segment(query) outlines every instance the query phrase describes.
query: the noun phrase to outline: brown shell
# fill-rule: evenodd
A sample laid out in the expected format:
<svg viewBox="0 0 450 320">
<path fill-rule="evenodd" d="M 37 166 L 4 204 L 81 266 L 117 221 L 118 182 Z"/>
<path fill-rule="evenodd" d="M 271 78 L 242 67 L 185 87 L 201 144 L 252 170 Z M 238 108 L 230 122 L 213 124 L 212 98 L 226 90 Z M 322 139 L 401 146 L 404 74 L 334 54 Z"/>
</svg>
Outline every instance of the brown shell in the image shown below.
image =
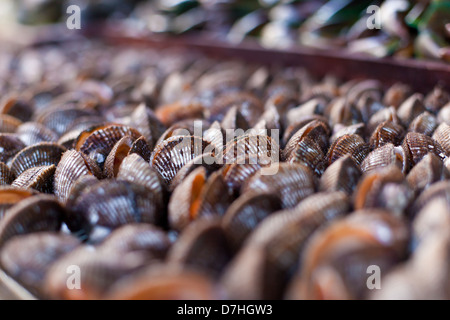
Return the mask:
<svg viewBox="0 0 450 320">
<path fill-rule="evenodd" d="M 13 181 L 12 186 L 24 189 L 32 188 L 40 192 L 45 193 L 53 193 L 53 188 L 54 176 L 56 168 L 56 165 L 45 166 L 33 167 L 25 171 L 20 175 Z"/>
<path fill-rule="evenodd" d="M 107 126 L 102 126 L 91 131 L 85 131 L 81 133 L 76 142 L 75 147 L 76 150 L 80 151 L 95 161 L 99 166 L 102 170 L 106 159 L 106 158 L 117 142 L 125 136 L 130 136 L 133 141 L 139 138 L 142 135 L 136 130 L 127 126 L 113 125 L 105 125 Z"/>
<path fill-rule="evenodd" d="M 74 121 L 80 118 L 93 116 L 96 114 L 90 110 L 83 109 L 77 108 L 73 105 L 69 105 L 65 107 L 58 106 L 58 108 L 53 108 L 40 114 L 35 120 L 40 123 L 47 128 L 59 136 L 67 132 L 71 125 L 73 125 Z"/>
<path fill-rule="evenodd" d="M 22 123 L 19 119 L 16 118 L 9 115 L 4 114 L 0 114 L 0 133 L 15 133 L 17 129 Z"/>
<path fill-rule="evenodd" d="M 299 144 L 303 139 L 308 138 L 315 141 L 320 148 L 323 153 L 326 153 L 328 149 L 328 142 L 331 132 L 329 125 L 319 120 L 315 120 L 310 122 L 294 134 L 288 142 L 285 149 L 283 151 L 283 158 L 288 159 L 291 155 L 297 148 Z"/>
<path fill-rule="evenodd" d="M 199 155 L 203 154 L 210 144 L 198 137 L 190 136 L 176 136 L 166 140 L 162 143 L 156 146 L 151 158 L 150 163 L 157 171 L 166 183 L 168 185 L 170 185 L 172 180 L 181 168 L 190 161 Z"/>
<path fill-rule="evenodd" d="M 205 114 L 207 119 L 214 121 L 222 121 L 225 115 L 231 107 L 236 106 L 239 111 L 251 127 L 255 125 L 257 121 L 264 111 L 264 107 L 262 101 L 257 97 L 251 93 L 245 92 L 235 92 L 233 93 L 226 93 L 217 97 L 214 101 L 212 107 L 205 110 Z"/>
<path fill-rule="evenodd" d="M 105 298 L 109 300 L 204 300 L 215 300 L 221 298 L 213 282 L 204 274 L 191 271 L 184 271 L 170 272 L 166 266 L 162 266 L 156 270 L 151 270 L 147 273 L 143 273 L 138 276 L 131 278 L 126 278 L 114 285 L 109 293 Z"/>
<path fill-rule="evenodd" d="M 449 103 L 443 107 L 439 112 L 437 115 L 438 124 L 439 123 L 445 123 L 449 125 L 450 125 L 450 103 Z M 1 121 L 0 123 L 1 125 Z"/>
<path fill-rule="evenodd" d="M 153 149 L 156 143 L 159 138 L 164 132 L 166 128 L 158 119 L 151 109 L 144 104 L 140 104 L 134 111 L 131 116 L 130 121 L 130 125 L 138 130 L 145 138 L 148 144 L 150 149 Z"/>
<path fill-rule="evenodd" d="M 435 131 L 432 137 L 438 143 L 439 143 L 446 153 L 447 156 L 450 156 L 450 125 L 446 124 L 447 123 L 442 123 Z"/>
<path fill-rule="evenodd" d="M 26 146 L 16 135 L 10 134 L 0 134 L 0 161 L 3 162 L 7 163 L 7 161 L 15 155 L 21 150 L 25 148 Z"/>
<path fill-rule="evenodd" d="M 369 152 L 369 147 L 360 136 L 356 135 L 344 135 L 336 140 L 331 146 L 329 150 L 327 156 L 329 166 L 338 159 L 346 155 L 350 155 L 350 157 L 354 160 L 356 164 L 360 165 L 365 158 Z"/>
<path fill-rule="evenodd" d="M 305 198 L 314 193 L 315 189 L 315 180 L 314 175 L 311 169 L 301 164 L 275 163 L 259 170 L 248 180 L 247 180 L 242 189 L 243 194 L 248 192 L 255 193 L 270 193 L 279 196 L 282 202 L 282 208 L 292 208 Z"/>
<path fill-rule="evenodd" d="M 425 98 L 424 103 L 426 108 L 432 112 L 436 112 L 440 110 L 445 104 L 449 102 L 450 98 L 450 94 L 440 86 L 438 84 Z"/>
<path fill-rule="evenodd" d="M 283 135 L 282 142 L 283 146 L 287 145 L 288 141 L 292 138 L 292 136 L 309 123 L 315 120 L 317 120 L 327 124 L 328 120 L 324 117 L 319 115 L 312 115 L 310 116 L 305 116 L 298 119 L 297 120 L 296 118 L 294 123 L 286 127 L 286 128 Z"/>
<path fill-rule="evenodd" d="M 200 219 L 193 222 L 188 226 L 183 231 L 179 238 L 172 247 L 168 255 L 168 263 L 199 271 L 211 277 L 218 277 L 227 263 L 231 258 L 231 252 L 223 229 L 216 219 Z"/>
<path fill-rule="evenodd" d="M 401 125 L 394 123 L 390 121 L 386 121 L 379 124 L 372 134 L 370 140 L 370 147 L 373 149 L 380 148 L 386 144 L 391 143 L 396 146 L 400 145 L 402 142 L 405 134 L 405 130 Z"/>
<path fill-rule="evenodd" d="M 280 151 L 279 144 L 272 138 L 268 136 L 256 134 L 256 135 L 249 134 L 247 135 L 240 136 L 227 143 L 224 153 L 224 160 L 225 164 L 235 163 L 238 159 L 242 159 L 248 156 L 250 160 L 256 163 L 260 158 L 263 161 L 270 159 L 274 162 L 278 162 L 280 159 Z"/>
<path fill-rule="evenodd" d="M 39 123 L 35 122 L 27 122 L 20 125 L 17 129 L 16 133 L 21 140 L 28 146 L 43 142 L 57 142 L 59 136 L 51 130 L 47 128 L 43 125 Z"/>
<path fill-rule="evenodd" d="M 436 117 L 428 112 L 424 112 L 415 118 L 410 124 L 408 130 L 410 132 L 416 132 L 424 134 L 430 136 L 432 135 L 438 125 Z"/>
<path fill-rule="evenodd" d="M 0 222 L 0 246 L 2 246 L 12 238 L 16 236 L 28 234 L 36 232 L 47 231 L 59 231 L 66 214 L 65 210 L 53 196 L 43 195 L 38 196 L 29 198 L 21 201 L 17 204 L 6 211 L 5 216 Z"/>
<path fill-rule="evenodd" d="M 442 159 L 446 158 L 445 157 L 445 152 L 440 145 L 440 144 L 430 137 L 419 133 L 408 133 L 405 138 L 402 145 L 409 162 L 413 166 L 420 162 L 426 154 L 430 152 L 433 153 Z"/>
<path fill-rule="evenodd" d="M 249 237 L 244 246 L 230 263 L 221 281 L 230 299 L 281 299 L 286 283 L 286 275 L 291 273 L 298 264 L 301 253 L 311 235 L 324 224 L 340 217 L 348 211 L 349 205 L 344 193 L 332 193 L 330 194 L 319 194 L 309 197 L 300 203 L 295 209 L 271 215 L 264 220 Z"/>
<path fill-rule="evenodd" d="M 105 161 L 104 168 L 104 173 L 103 175 L 107 178 L 113 178 L 117 176 L 120 166 L 125 157 L 128 155 L 131 149 L 133 142 L 132 138 L 128 136 L 124 136 L 123 138 L 118 141 L 110 152 Z"/>
<path fill-rule="evenodd" d="M 267 130 L 267 135 L 273 136 L 271 135 L 277 131 L 271 131 L 273 130 L 278 130 L 278 133 L 281 128 L 281 117 L 278 111 L 273 105 L 268 105 L 270 106 L 267 106 L 264 112 L 259 119 L 259 121 L 255 124 L 254 128 L 256 129 Z"/>
<path fill-rule="evenodd" d="M 345 135 L 351 135 L 355 134 L 359 135 L 364 138 L 365 136 L 365 132 L 366 128 L 364 123 L 357 123 L 357 124 L 346 126 L 338 124 L 336 124 L 333 130 L 333 134 L 330 142 L 332 143 L 337 139 Z"/>
<path fill-rule="evenodd" d="M 323 109 L 323 102 L 319 99 L 312 99 L 296 107 L 291 109 L 287 111 L 286 116 L 287 126 L 294 125 L 298 123 L 298 119 L 301 119 L 308 116 L 312 116 L 316 114 L 320 114 Z"/>
<path fill-rule="evenodd" d="M 408 85 L 401 83 L 395 83 L 395 84 L 389 87 L 385 93 L 383 100 L 383 103 L 388 106 L 392 106 L 396 108 L 397 108 L 412 94 L 412 90 Z"/>
<path fill-rule="evenodd" d="M 367 133 L 371 133 L 375 130 L 377 126 L 384 122 L 388 121 L 393 123 L 402 125 L 400 118 L 398 117 L 396 109 L 392 107 L 391 107 L 380 110 L 371 117 L 367 126 Z"/>
<path fill-rule="evenodd" d="M 73 150 L 68 150 L 62 155 L 61 159 L 56 168 L 54 179 L 54 188 L 55 196 L 63 203 L 65 203 L 75 182 L 76 182 L 78 178 L 84 175 L 92 175 L 88 168 L 80 152 Z"/>
<path fill-rule="evenodd" d="M 144 136 L 142 136 L 134 141 L 131 146 L 131 148 L 128 154 L 130 155 L 132 154 L 136 154 L 142 157 L 145 161 L 149 162 L 151 156 L 152 150 L 147 142 L 147 141 Z"/>
<path fill-rule="evenodd" d="M 4 163 L 0 162 L 0 186 L 8 185 L 11 184 L 15 177 L 14 176 L 8 166 Z"/>
<path fill-rule="evenodd" d="M 223 118 L 221 122 L 221 127 L 225 130 L 233 130 L 240 129 L 244 131 L 245 131 L 251 128 L 247 121 L 239 110 L 237 105 L 236 107 L 236 105 L 230 108 L 226 113 Z"/>
<path fill-rule="evenodd" d="M 0 103 L 0 114 L 6 114 L 14 117 L 24 122 L 30 120 L 34 112 L 33 107 L 27 100 L 19 97 L 13 93 L 3 98 Z"/>
<path fill-rule="evenodd" d="M 324 114 L 333 126 L 337 124 L 349 125 L 362 122 L 362 116 L 359 110 L 355 106 L 355 105 L 347 101 L 346 97 L 338 97 L 333 99 L 327 107 L 324 112 Z"/>
<path fill-rule="evenodd" d="M 408 126 L 412 121 L 414 119 L 422 113 L 426 111 L 423 100 L 423 94 L 415 93 L 400 105 L 397 111 L 397 114 L 405 126 Z"/>
<path fill-rule="evenodd" d="M 149 261 L 152 261 L 164 259 L 171 245 L 171 242 L 166 232 L 159 228 L 153 225 L 140 223 L 139 224 L 133 223 L 121 227 L 115 230 L 103 241 L 99 247 L 99 250 L 106 252 L 123 254 L 139 252 L 144 253 Z"/>
<path fill-rule="evenodd" d="M 354 209 L 359 210 L 365 208 L 383 208 L 390 211 L 397 216 L 401 216 L 406 208 L 413 199 L 413 193 L 409 186 L 403 183 L 404 179 L 404 175 L 398 167 L 394 166 L 389 166 L 366 174 L 360 181 L 354 195 Z"/>
<path fill-rule="evenodd" d="M 449 179 L 444 181 L 436 182 L 422 192 L 419 196 L 414 202 L 410 210 L 410 214 L 414 216 L 424 208 L 427 204 L 435 199 L 445 199 L 447 202 L 450 197 L 450 183 Z"/>
<path fill-rule="evenodd" d="M 136 154 L 133 154 L 128 156 L 123 160 L 121 164 L 117 175 L 117 179 L 127 181 L 141 185 L 146 188 L 153 193 L 157 202 L 161 205 L 163 204 L 165 190 L 156 171 L 146 161 Z"/>
<path fill-rule="evenodd" d="M 11 170 L 17 177 L 27 170 L 34 167 L 39 166 L 44 166 L 57 165 L 66 149 L 62 146 L 55 143 L 51 143 L 43 142 L 26 148 L 22 150 L 12 159 L 11 166 Z"/>
<path fill-rule="evenodd" d="M 296 163 L 303 164 L 307 166 L 313 170 L 318 176 L 322 175 L 326 168 L 327 164 L 325 160 L 325 156 L 319 144 L 316 140 L 306 137 L 299 142 L 293 151 L 290 155 L 286 160 L 290 163 Z"/>
<path fill-rule="evenodd" d="M 155 115 L 160 122 L 167 127 L 172 125 L 181 120 L 190 119 L 199 119 L 203 118 L 204 107 L 200 102 L 193 100 L 190 99 L 186 100 L 182 100 L 169 104 L 158 107 L 155 111 Z"/>
<path fill-rule="evenodd" d="M 419 192 L 429 187 L 436 182 L 441 180 L 445 180 L 450 178 L 450 173 L 444 165 L 442 161 L 437 156 L 432 153 L 428 153 L 417 165 L 413 167 L 407 176 L 406 179 L 408 183 L 414 190 Z"/>
<path fill-rule="evenodd" d="M 326 169 L 324 173 L 320 179 L 320 183 L 319 190 L 331 192 L 336 191 L 341 191 L 346 193 L 347 195 L 351 195 L 355 189 L 359 180 L 361 176 L 361 171 L 358 165 L 348 155 L 338 159 Z"/>
<path fill-rule="evenodd" d="M 254 195 L 250 194 L 244 194 L 231 204 L 224 216 L 222 222 L 222 226 L 225 231 L 228 241 L 233 250 L 236 252 L 243 246 L 244 242 L 256 227 L 260 223 L 271 214 L 282 209 L 281 206 L 280 200 L 277 196 L 270 194 L 258 194 Z"/>
<path fill-rule="evenodd" d="M 0 220 L 3 219 L 5 213 L 9 208 L 27 198 L 31 197 L 38 192 L 31 190 L 25 190 L 19 189 L 12 187 L 6 187 L 1 186 L 0 189 Z"/>
<path fill-rule="evenodd" d="M 36 295 L 42 294 L 43 279 L 48 271 L 50 265 L 65 254 L 71 251 L 80 244 L 79 240 L 72 236 L 60 233 L 48 232 L 37 233 L 16 237 L 7 243 L 2 249 L 0 257 L 0 262 L 3 269 L 12 277 Z"/>
<path fill-rule="evenodd" d="M 402 260 L 406 254 L 409 233 L 405 224 L 400 220 L 383 211 L 375 211 L 371 212 L 359 212 L 351 215 L 347 218 L 331 225 L 327 228 L 313 236 L 304 253 L 302 261 L 302 268 L 298 277 L 289 290 L 288 299 L 364 299 L 369 292 L 366 283 L 368 266 L 373 265 L 379 266 L 382 273 L 387 273 L 391 268 Z M 384 232 L 380 233 L 381 228 Z"/>
<path fill-rule="evenodd" d="M 263 167 L 269 165 L 269 162 L 256 161 L 256 163 L 251 163 L 249 157 L 248 156 L 236 160 L 237 163 L 225 164 L 222 170 L 222 174 L 226 184 L 231 192 L 236 195 L 240 193 L 242 185 L 255 173 Z"/>
<path fill-rule="evenodd" d="M 405 174 L 409 169 L 409 165 L 408 160 L 405 154 L 404 155 L 404 150 L 400 147 L 396 147 L 392 144 L 389 143 L 385 145 L 376 149 L 367 155 L 360 167 L 362 172 L 367 172 L 392 165 L 399 167 Z"/>
<path fill-rule="evenodd" d="M 138 184 L 119 180 L 103 180 L 96 184 L 85 189 L 78 198 L 73 209 L 74 215 L 80 215 L 88 221 L 91 229 L 98 226 L 110 229 L 114 229 L 131 222 L 148 223 L 158 225 L 163 224 L 163 213 L 157 200 L 160 195 L 156 195 L 153 191 L 151 192 L 145 187 Z"/>
</svg>

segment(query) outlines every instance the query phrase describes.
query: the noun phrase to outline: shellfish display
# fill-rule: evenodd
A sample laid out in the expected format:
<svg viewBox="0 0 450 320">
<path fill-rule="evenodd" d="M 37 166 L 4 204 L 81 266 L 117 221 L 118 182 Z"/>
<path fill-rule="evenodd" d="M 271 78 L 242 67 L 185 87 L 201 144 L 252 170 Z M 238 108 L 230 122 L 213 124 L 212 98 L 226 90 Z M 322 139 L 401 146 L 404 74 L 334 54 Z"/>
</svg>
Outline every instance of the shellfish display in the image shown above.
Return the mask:
<svg viewBox="0 0 450 320">
<path fill-rule="evenodd" d="M 449 93 L 438 86 L 431 92 L 416 93 L 406 84 L 387 85 L 372 79 L 341 80 L 329 75 L 320 80 L 299 67 L 261 66 L 238 61 L 216 60 L 191 51 L 163 50 L 113 46 L 91 40 L 21 49 L 19 56 L 0 53 L 3 65 L 9 65 L 9 74 L 0 77 L 0 92 L 5 98 L 0 106 L 0 270 L 38 299 L 411 299 L 427 297 L 450 300 L 448 255 L 450 224 L 450 150 Z M 81 271 L 73 290 L 66 283 L 74 265 Z M 429 264 L 433 265 L 433 274 L 422 270 Z M 35 68 L 25 72 L 23 65 Z"/>
</svg>

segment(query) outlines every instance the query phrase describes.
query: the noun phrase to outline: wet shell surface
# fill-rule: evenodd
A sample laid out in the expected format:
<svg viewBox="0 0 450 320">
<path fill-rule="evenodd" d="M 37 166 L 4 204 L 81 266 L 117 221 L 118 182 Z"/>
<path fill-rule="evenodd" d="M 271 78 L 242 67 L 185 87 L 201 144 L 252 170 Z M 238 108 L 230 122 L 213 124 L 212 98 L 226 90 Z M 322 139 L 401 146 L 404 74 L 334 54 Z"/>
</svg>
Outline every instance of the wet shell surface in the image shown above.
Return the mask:
<svg viewBox="0 0 450 320">
<path fill-rule="evenodd" d="M 24 189 L 31 188 L 43 193 L 53 193 L 54 177 L 56 169 L 56 165 L 51 165 L 49 166 L 44 166 L 34 167 L 27 170 L 21 174 L 13 181 L 12 186 L 15 187 Z"/>
</svg>

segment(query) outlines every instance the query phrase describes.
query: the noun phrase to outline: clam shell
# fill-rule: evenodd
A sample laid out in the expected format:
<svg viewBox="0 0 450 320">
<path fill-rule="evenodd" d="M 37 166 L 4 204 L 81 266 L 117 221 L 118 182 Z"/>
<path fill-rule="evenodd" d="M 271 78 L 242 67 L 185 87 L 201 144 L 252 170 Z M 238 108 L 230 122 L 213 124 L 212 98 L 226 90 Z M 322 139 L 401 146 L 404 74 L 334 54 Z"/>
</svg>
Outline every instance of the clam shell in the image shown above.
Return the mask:
<svg viewBox="0 0 450 320">
<path fill-rule="evenodd" d="M 126 181 L 119 181 L 104 180 L 85 189 L 78 198 L 73 209 L 74 215 L 80 215 L 88 221 L 92 230 L 95 227 L 103 227 L 109 229 L 115 229 L 125 224 L 134 222 L 141 223 L 148 223 L 157 225 L 161 225 L 164 221 L 163 213 L 157 200 L 159 196 L 154 193 L 149 191 L 146 187 Z"/>
<path fill-rule="evenodd" d="M 44 142 L 23 149 L 12 159 L 11 166 L 11 170 L 17 177 L 27 170 L 34 167 L 41 166 L 45 166 L 58 165 L 62 155 L 66 150 L 63 146 L 53 143 Z"/>
<path fill-rule="evenodd" d="M 140 104 L 134 111 L 131 116 L 130 121 L 130 125 L 138 130 L 142 134 L 149 145 L 149 149 L 153 149 L 159 137 L 163 134 L 166 129 L 164 125 L 159 121 L 157 117 L 150 108 L 149 108 L 144 104 Z"/>
<path fill-rule="evenodd" d="M 0 221 L 4 217 L 6 210 L 7 210 L 16 204 L 27 198 L 31 197 L 37 193 L 32 190 L 24 190 L 11 187 L 2 186 L 0 189 Z"/>
<path fill-rule="evenodd" d="M 263 167 L 268 165 L 271 163 L 267 162 L 267 163 L 260 161 L 256 163 L 250 163 L 250 159 L 247 155 L 246 157 L 236 160 L 237 163 L 225 164 L 222 170 L 222 173 L 224 180 L 232 194 L 239 194 L 244 183 L 255 173 Z"/>
<path fill-rule="evenodd" d="M 58 142 L 58 135 L 51 130 L 47 128 L 43 125 L 39 123 L 35 122 L 27 122 L 20 125 L 17 129 L 16 133 L 21 140 L 28 146 L 43 142 Z"/>
<path fill-rule="evenodd" d="M 244 194 L 231 204 L 224 216 L 222 221 L 222 225 L 230 245 L 236 253 L 243 246 L 244 242 L 255 228 L 267 217 L 271 214 L 282 209 L 281 206 L 280 200 L 277 196 L 270 194 L 258 194 L 254 195 L 248 194 Z"/>
<path fill-rule="evenodd" d="M 3 162 L 7 163 L 8 160 L 18 153 L 18 152 L 26 147 L 24 143 L 15 135 L 11 134 L 0 134 L 0 161 Z"/>
<path fill-rule="evenodd" d="M 24 122 L 30 120 L 34 112 L 33 108 L 29 102 L 25 99 L 19 97 L 14 94 L 10 94 L 9 96 L 5 96 L 0 103 L 0 114 L 6 114 L 14 117 Z"/>
<path fill-rule="evenodd" d="M 400 105 L 397 111 L 398 116 L 403 123 L 403 124 L 408 125 L 418 116 L 422 113 L 426 111 L 423 100 L 423 94 L 415 93 Z"/>
<path fill-rule="evenodd" d="M 59 231 L 65 217 L 66 213 L 65 209 L 51 196 L 43 195 L 39 195 L 21 201 L 6 211 L 4 218 L 0 222 L 0 246 L 2 246 L 15 236 L 23 235 L 37 232 L 48 231 Z"/>
<path fill-rule="evenodd" d="M 424 103 L 426 108 L 432 112 L 436 112 L 440 110 L 445 104 L 449 102 L 450 98 L 450 94 L 441 87 L 438 84 L 425 98 Z"/>
<path fill-rule="evenodd" d="M 303 164 L 307 166 L 313 170 L 316 175 L 321 176 L 325 170 L 327 165 L 325 160 L 325 156 L 319 144 L 314 140 L 308 137 L 306 137 L 298 143 L 296 147 L 287 159 L 287 163 L 296 163 Z"/>
<path fill-rule="evenodd" d="M 242 189 L 242 194 L 249 192 L 254 193 L 270 193 L 279 196 L 282 202 L 282 208 L 291 208 L 298 204 L 298 202 L 315 192 L 315 181 L 313 173 L 311 169 L 301 164 L 275 163 L 268 167 L 259 169 L 249 180 L 247 180 Z"/>
<path fill-rule="evenodd" d="M 12 186 L 18 188 L 25 189 L 32 188 L 40 192 L 45 193 L 53 193 L 53 186 L 54 178 L 56 167 L 54 164 L 49 166 L 43 166 L 35 167 L 28 169 L 21 174 L 13 181 Z"/>
<path fill-rule="evenodd" d="M 375 130 L 377 126 L 384 122 L 388 121 L 393 123 L 396 124 L 402 125 L 400 118 L 398 117 L 396 109 L 392 107 L 391 107 L 380 110 L 371 117 L 367 126 L 367 132 L 371 133 Z"/>
<path fill-rule="evenodd" d="M 133 252 L 141 252 L 146 254 L 149 260 L 159 260 L 164 259 L 171 245 L 171 242 L 166 232 L 155 226 L 140 223 L 142 224 L 128 224 L 117 229 L 112 232 L 99 247 L 99 250 L 107 252 L 127 254 Z"/>
<path fill-rule="evenodd" d="M 4 114 L 0 114 L 0 133 L 15 133 L 17 129 L 22 123 L 19 119 L 16 118 L 9 115 Z"/>
<path fill-rule="evenodd" d="M 425 205 L 418 213 L 413 222 L 414 239 L 419 245 L 430 238 L 437 234 L 448 234 L 450 227 L 450 206 L 448 201 L 444 198 L 436 197 Z"/>
<path fill-rule="evenodd" d="M 14 176 L 11 172 L 11 171 L 7 165 L 1 162 L 0 163 L 0 185 L 2 185 L 2 186 L 11 184 L 15 177 Z"/>
<path fill-rule="evenodd" d="M 380 148 L 386 144 L 391 143 L 396 146 L 400 145 L 402 143 L 405 132 L 404 128 L 400 125 L 390 121 L 386 121 L 379 124 L 372 134 L 370 140 L 370 147 L 373 149 Z"/>
<path fill-rule="evenodd" d="M 179 238 L 172 247 L 168 255 L 168 263 L 180 265 L 184 268 L 188 268 L 200 271 L 211 277 L 218 277 L 227 263 L 231 259 L 231 254 L 225 233 L 219 222 L 213 219 L 199 219 L 190 224 L 182 233 Z"/>
<path fill-rule="evenodd" d="M 145 161 L 149 162 L 151 156 L 152 150 L 148 144 L 145 138 L 145 137 L 142 136 L 134 141 L 131 146 L 131 148 L 128 154 L 130 155 L 132 154 L 136 154 L 143 158 Z"/>
<path fill-rule="evenodd" d="M 226 113 L 223 118 L 221 122 L 221 127 L 225 130 L 233 130 L 240 129 L 245 131 L 251 128 L 247 121 L 239 110 L 237 105 L 236 107 L 236 105 L 230 108 Z"/>
<path fill-rule="evenodd" d="M 351 135 L 356 134 L 362 136 L 360 137 L 364 137 L 366 128 L 364 123 L 359 123 L 352 125 L 348 126 L 338 125 L 340 124 L 335 125 L 334 129 L 333 130 L 333 134 L 331 138 L 331 143 L 332 143 L 337 139 L 345 135 Z"/>
<path fill-rule="evenodd" d="M 68 107 L 63 107 L 59 106 L 56 110 L 56 108 L 45 111 L 36 118 L 36 121 L 53 132 L 58 136 L 60 136 L 67 132 L 71 125 L 73 125 L 74 121 L 83 117 L 95 116 L 95 113 L 90 110 L 83 109 L 77 108 L 73 105 L 69 105 Z"/>
<path fill-rule="evenodd" d="M 374 211 L 369 213 L 361 212 L 352 214 L 347 218 L 331 225 L 320 232 L 315 234 L 309 243 L 302 257 L 303 262 L 298 281 L 290 288 L 288 298 L 295 299 L 343 299 L 347 298 L 358 299 L 366 297 L 369 291 L 366 285 L 368 265 L 378 265 L 382 272 L 386 273 L 395 265 L 403 259 L 406 254 L 407 243 L 409 234 L 407 227 L 404 222 L 383 211 Z M 388 239 L 378 231 L 382 228 L 389 235 Z M 329 280 L 334 286 L 326 286 Z"/>
<path fill-rule="evenodd" d="M 326 169 L 324 173 L 320 179 L 319 190 L 331 192 L 336 191 L 340 191 L 344 192 L 349 195 L 353 194 L 353 190 L 354 191 L 361 176 L 361 171 L 358 165 L 353 161 L 349 155 L 347 155 L 338 159 Z"/>
<path fill-rule="evenodd" d="M 367 155 L 360 167 L 362 172 L 368 172 L 374 170 L 392 165 L 399 167 L 404 174 L 408 171 L 409 167 L 408 159 L 404 153 L 404 150 L 400 147 L 396 147 L 390 143 L 376 149 Z"/>
<path fill-rule="evenodd" d="M 444 181 L 436 182 L 428 188 L 424 190 L 414 202 L 410 210 L 410 214 L 414 216 L 424 208 L 427 204 L 435 199 L 442 199 L 448 202 L 450 201 L 450 181 L 446 180 Z"/>
<path fill-rule="evenodd" d="M 443 123 L 436 129 L 433 135 L 433 139 L 443 148 L 447 156 L 450 156 L 450 126 L 445 123 Z"/>
<path fill-rule="evenodd" d="M 105 161 L 104 168 L 104 176 L 111 179 L 117 176 L 120 166 L 125 157 L 128 155 L 131 149 L 133 142 L 132 138 L 128 136 L 124 136 L 123 138 L 118 141 L 110 152 Z"/>
<path fill-rule="evenodd" d="M 336 140 L 331 146 L 327 155 L 329 166 L 338 159 L 346 155 L 350 155 L 350 157 L 354 160 L 356 164 L 361 165 L 362 162 L 369 153 L 369 147 L 360 136 L 356 135 L 344 135 Z"/>
<path fill-rule="evenodd" d="M 402 147 L 408 159 L 412 166 L 416 165 L 417 163 L 421 161 L 426 154 L 430 152 L 433 153 L 442 159 L 446 158 L 445 157 L 445 152 L 440 145 L 440 144 L 430 137 L 419 133 L 408 133 L 405 138 L 403 142 Z"/>
<path fill-rule="evenodd" d="M 63 203 L 65 203 L 74 184 L 79 177 L 86 175 L 92 175 L 88 168 L 80 152 L 73 150 L 68 150 L 63 154 L 54 174 L 54 191 L 57 198 Z"/>
<path fill-rule="evenodd" d="M 116 283 L 111 289 L 106 298 L 110 300 L 183 300 L 187 299 L 192 300 L 215 300 L 221 297 L 213 281 L 204 274 L 192 271 L 175 271 L 167 270 L 167 266 L 160 266 L 159 268 L 155 267 L 149 269 L 148 272 L 144 272 L 132 278 L 126 278 Z"/>
<path fill-rule="evenodd" d="M 104 161 L 117 142 L 125 136 L 130 136 L 133 141 L 139 138 L 142 135 L 134 129 L 126 126 L 114 125 L 108 125 L 93 129 L 93 131 L 86 131 L 80 134 L 75 145 L 75 149 L 83 153 L 95 161 L 103 171 Z"/>
<path fill-rule="evenodd" d="M 1 249 L 0 262 L 3 269 L 13 278 L 37 295 L 42 294 L 41 290 L 43 284 L 43 280 L 49 268 L 54 262 L 65 254 L 76 248 L 81 242 L 73 236 L 51 232 L 40 232 L 13 238 Z"/>
<path fill-rule="evenodd" d="M 298 258 L 309 238 L 320 226 L 341 216 L 350 208 L 343 193 L 328 194 L 318 194 L 310 197 L 301 202 L 295 209 L 274 214 L 265 219 L 250 236 L 243 247 L 231 262 L 220 281 L 231 299 L 276 299 L 281 297 L 288 280 L 289 275 L 298 263 Z"/>
<path fill-rule="evenodd" d="M 395 83 L 395 84 L 389 87 L 385 93 L 383 100 L 383 103 L 388 106 L 392 106 L 396 108 L 398 108 L 407 98 L 411 96 L 412 92 L 412 90 L 408 85 L 401 83 Z"/>
<path fill-rule="evenodd" d="M 210 144 L 200 138 L 192 136 L 176 136 L 166 140 L 162 143 L 156 146 L 151 158 L 150 163 L 160 175 L 167 184 L 170 185 L 172 180 L 181 168 L 190 161 L 199 155 L 203 154 Z"/>
<path fill-rule="evenodd" d="M 430 136 L 432 135 L 438 125 L 436 117 L 428 112 L 424 112 L 415 118 L 410 124 L 408 130 L 410 132 L 416 132 L 424 134 Z"/>
<path fill-rule="evenodd" d="M 157 118 L 163 125 L 168 127 L 174 124 L 179 121 L 187 119 L 199 119 L 203 118 L 204 106 L 199 102 L 192 99 L 185 99 L 187 100 L 182 100 L 169 104 L 158 107 L 155 111 L 155 114 Z"/>
<path fill-rule="evenodd" d="M 437 156 L 432 153 L 428 153 L 416 166 L 414 166 L 407 176 L 406 179 L 408 183 L 414 190 L 419 192 L 429 187 L 436 182 L 450 178 L 450 174 L 443 164 L 441 160 Z"/>
<path fill-rule="evenodd" d="M 227 144 L 224 154 L 224 160 L 225 164 L 235 163 L 238 159 L 242 159 L 248 156 L 250 163 L 257 163 L 259 159 L 266 162 L 268 158 L 274 162 L 278 162 L 280 158 L 280 151 L 278 142 L 269 136 L 256 134 L 257 135 L 250 134 L 240 136 L 229 142 Z"/>
</svg>

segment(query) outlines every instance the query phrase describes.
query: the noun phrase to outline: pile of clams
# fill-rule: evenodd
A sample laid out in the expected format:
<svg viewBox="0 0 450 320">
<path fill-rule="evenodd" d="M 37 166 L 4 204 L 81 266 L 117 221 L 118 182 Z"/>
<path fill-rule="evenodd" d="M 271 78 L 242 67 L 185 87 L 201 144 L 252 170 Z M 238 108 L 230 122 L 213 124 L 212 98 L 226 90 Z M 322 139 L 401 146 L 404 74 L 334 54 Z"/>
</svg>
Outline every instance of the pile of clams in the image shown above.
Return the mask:
<svg viewBox="0 0 450 320">
<path fill-rule="evenodd" d="M 331 76 L 316 80 L 304 69 L 255 66 L 235 61 L 217 61 L 193 53 L 112 47 L 87 42 L 0 52 L 0 268 L 38 298 L 47 299 L 419 299 L 424 298 L 449 299 L 450 262 L 450 94 L 438 85 L 431 93 L 414 93 L 406 83 L 386 87 L 376 80 L 356 79 L 344 82 Z M 379 270 L 380 285 L 369 286 L 374 269 Z"/>
</svg>

